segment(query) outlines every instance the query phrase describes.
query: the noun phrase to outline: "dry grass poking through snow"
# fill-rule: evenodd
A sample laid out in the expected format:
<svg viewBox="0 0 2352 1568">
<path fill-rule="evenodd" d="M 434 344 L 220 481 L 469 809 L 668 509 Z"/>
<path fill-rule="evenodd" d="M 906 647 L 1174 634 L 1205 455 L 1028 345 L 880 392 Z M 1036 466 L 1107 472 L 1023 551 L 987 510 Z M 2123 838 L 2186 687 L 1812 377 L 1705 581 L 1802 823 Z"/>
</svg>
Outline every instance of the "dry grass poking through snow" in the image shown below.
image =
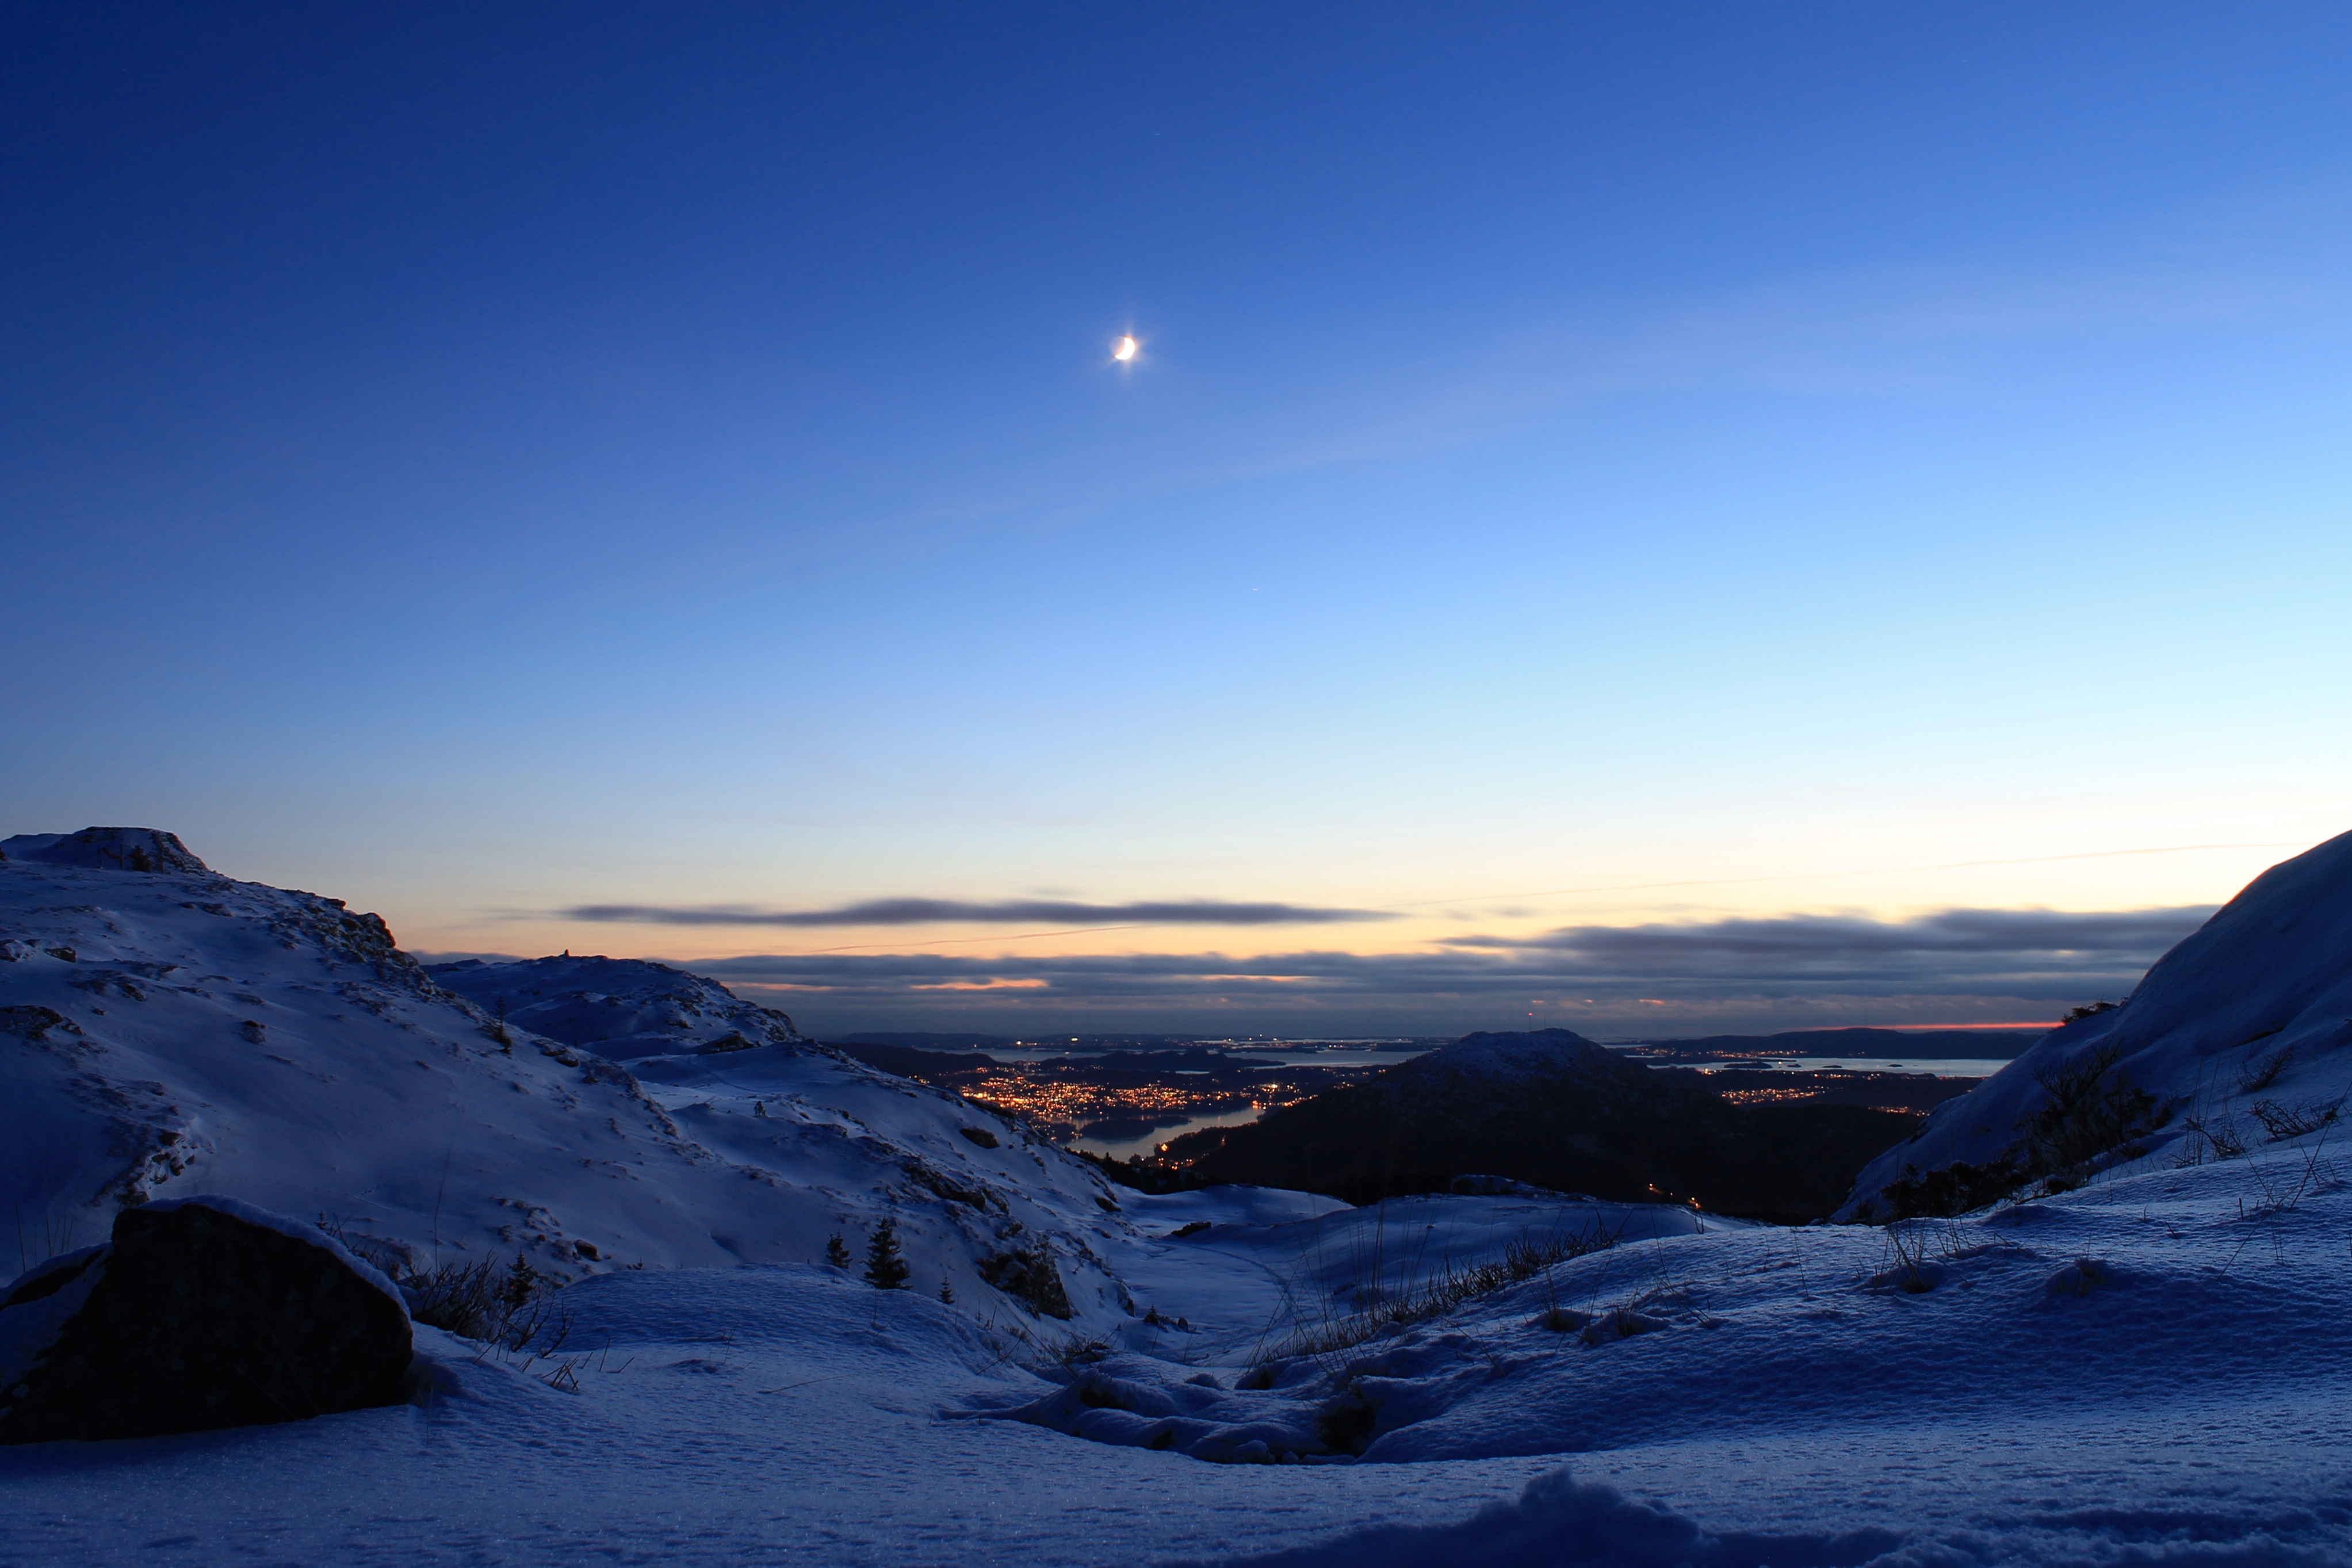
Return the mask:
<svg viewBox="0 0 2352 1568">
<path fill-rule="evenodd" d="M 1351 1313 L 1328 1315 L 1318 1321 L 1295 1325 L 1286 1338 L 1252 1356 L 1253 1370 L 1276 1363 L 1335 1353 L 1426 1321 L 1544 1273 L 1554 1265 L 1615 1247 L 1622 1229 L 1605 1229 L 1597 1223 L 1589 1229 L 1538 1237 L 1523 1234 L 1508 1242 L 1501 1258 L 1480 1263 L 1445 1264 L 1394 1294 L 1372 1290 L 1370 1306 Z"/>
</svg>

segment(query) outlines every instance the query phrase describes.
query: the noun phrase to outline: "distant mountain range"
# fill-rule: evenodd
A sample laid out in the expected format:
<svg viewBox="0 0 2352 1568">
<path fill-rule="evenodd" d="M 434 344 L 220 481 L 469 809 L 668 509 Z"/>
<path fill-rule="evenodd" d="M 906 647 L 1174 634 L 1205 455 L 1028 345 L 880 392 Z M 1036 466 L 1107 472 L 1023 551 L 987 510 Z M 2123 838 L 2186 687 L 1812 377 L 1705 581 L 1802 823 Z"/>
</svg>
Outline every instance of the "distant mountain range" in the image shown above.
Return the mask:
<svg viewBox="0 0 2352 1568">
<path fill-rule="evenodd" d="M 1634 1042 L 1646 1052 L 1683 1058 L 1710 1060 L 1730 1058 L 1790 1057 L 1833 1058 L 1848 1057 L 1885 1059 L 1974 1058 L 1995 1059 L 2013 1059 L 2050 1031 L 2045 1028 L 1909 1030 L 1853 1027 L 1790 1031 L 1764 1036 L 1729 1035 Z"/>
<path fill-rule="evenodd" d="M 863 1045 L 929 1051 L 1011 1048 L 1024 1043 L 1015 1037 L 971 1033 L 935 1032 L 861 1032 L 836 1037 L 834 1043 Z"/>
<path fill-rule="evenodd" d="M 833 1043 L 892 1047 L 926 1050 L 1000 1049 L 1043 1047 L 1093 1050 L 1168 1049 L 1191 1047 L 1196 1043 L 1192 1036 L 1163 1035 L 1059 1037 L 1050 1034 L 1014 1037 L 973 1033 L 867 1031 L 835 1037 Z"/>
</svg>

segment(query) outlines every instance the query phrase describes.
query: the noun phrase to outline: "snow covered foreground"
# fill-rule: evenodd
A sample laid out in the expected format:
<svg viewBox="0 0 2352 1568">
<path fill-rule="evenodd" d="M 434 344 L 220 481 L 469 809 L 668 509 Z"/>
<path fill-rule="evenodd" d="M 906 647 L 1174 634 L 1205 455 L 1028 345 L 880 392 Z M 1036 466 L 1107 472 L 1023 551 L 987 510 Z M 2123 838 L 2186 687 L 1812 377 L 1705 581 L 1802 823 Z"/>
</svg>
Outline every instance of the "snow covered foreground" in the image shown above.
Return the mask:
<svg viewBox="0 0 2352 1568">
<path fill-rule="evenodd" d="M 333 905 L 184 869 L 146 872 L 14 860 L 0 868 L 5 1068 L 0 1163 L 10 1191 L 52 1204 L 215 1188 L 298 1215 L 330 1206 L 436 1256 L 520 1248 L 571 1273 L 565 1341 L 509 1354 L 420 1329 L 439 1391 L 425 1404 L 176 1438 L 0 1449 L 0 1563 L 710 1563 L 1862 1564 L 2352 1563 L 2351 1206 L 2332 1123 L 2188 1167 L 2155 1152 L 2070 1192 L 1958 1222 L 1791 1230 L 1726 1223 L 1677 1209 L 1524 1196 L 1423 1197 L 1354 1211 L 1304 1194 L 1227 1188 L 1155 1198 L 1099 1186 L 1088 1170 L 949 1097 L 792 1045 L 638 1057 L 625 1071 L 574 1045 L 520 1033 L 502 1049 L 479 1008 L 449 994 Z M 823 1231 L 888 1215 L 910 1237 L 917 1290 L 882 1293 L 808 1258 Z M 1070 1289 L 1071 1318 L 1049 1318 L 959 1273 L 992 1249 L 1044 1237 Z M 1557 1258 L 1381 1334 L 1376 1314 L 1506 1254 Z M 448 1104 L 488 1133 L 448 1155 Z"/>
<path fill-rule="evenodd" d="M 193 1437 L 0 1451 L 0 1560 L 17 1562 L 1136 1563 L 1241 1559 L 1304 1563 L 2339 1563 L 2352 1560 L 2352 1342 L 2341 1309 L 2350 1215 L 2332 1175 L 2267 1208 L 2312 1151 L 2284 1149 L 2265 1160 L 2145 1174 L 2014 1210 L 2001 1223 L 1920 1231 L 1923 1292 L 1874 1230 L 1695 1229 L 1575 1260 L 1394 1340 L 1293 1369 L 1273 1390 L 1234 1391 L 1273 1304 L 1325 1260 L 1354 1251 L 1356 1218 L 1236 1224 L 1136 1248 L 1155 1307 L 1192 1320 L 1190 1336 L 1139 1325 L 1093 1373 L 1134 1397 L 1194 1389 L 1285 1423 L 1306 1396 L 1359 1377 L 1413 1415 L 1352 1463 L 1222 1465 L 1003 1417 L 1063 1389 L 1019 1363 L 1031 1351 L 966 1313 L 910 1292 L 879 1293 L 819 1265 L 607 1274 L 565 1291 L 573 1336 L 557 1363 L 499 1357 L 423 1329 L 446 1387 L 435 1403 Z M 1632 1305 L 1658 1326 L 1622 1339 L 1537 1327 L 1554 1300 L 1580 1310 Z M 1429 1199 L 1423 1215 L 1462 1205 L 1494 1225 L 1557 1223 L 1556 1205 Z M 1213 1193 L 1133 1205 L 1152 1221 L 1223 1213 Z"/>
</svg>

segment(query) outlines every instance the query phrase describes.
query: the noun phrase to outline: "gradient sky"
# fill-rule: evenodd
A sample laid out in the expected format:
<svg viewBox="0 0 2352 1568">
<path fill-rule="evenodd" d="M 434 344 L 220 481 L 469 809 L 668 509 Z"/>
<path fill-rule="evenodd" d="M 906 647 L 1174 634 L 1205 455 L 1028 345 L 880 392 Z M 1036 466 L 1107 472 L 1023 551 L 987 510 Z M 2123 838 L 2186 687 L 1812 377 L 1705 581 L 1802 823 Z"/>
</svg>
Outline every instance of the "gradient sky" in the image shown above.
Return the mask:
<svg viewBox="0 0 2352 1568">
<path fill-rule="evenodd" d="M 0 40 L 0 517 L 6 531 L 0 832 L 157 825 L 233 874 L 346 897 L 425 952 L 589 951 L 695 961 L 817 1026 L 1448 1032 L 1538 1018 L 1593 1031 L 2041 1020 L 2130 978 L 2263 866 L 2351 826 L 2352 10 L 2340 5 L 1173 5 L 985 7 L 9 5 Z"/>
</svg>

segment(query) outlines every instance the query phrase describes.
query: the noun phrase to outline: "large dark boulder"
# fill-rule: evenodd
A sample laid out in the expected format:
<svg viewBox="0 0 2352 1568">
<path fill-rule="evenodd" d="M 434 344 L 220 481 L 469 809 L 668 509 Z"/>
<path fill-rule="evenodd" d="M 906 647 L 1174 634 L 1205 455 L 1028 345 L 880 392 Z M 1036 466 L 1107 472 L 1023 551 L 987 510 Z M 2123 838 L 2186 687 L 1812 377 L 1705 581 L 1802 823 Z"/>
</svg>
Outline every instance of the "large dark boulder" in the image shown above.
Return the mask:
<svg viewBox="0 0 2352 1568">
<path fill-rule="evenodd" d="M 144 1436 L 287 1421 L 402 1401 L 413 1352 L 410 1320 L 394 1287 L 313 1227 L 219 1196 L 160 1201 L 117 1215 L 110 1243 L 39 1265 L 0 1293 L 0 1444 Z"/>
</svg>

